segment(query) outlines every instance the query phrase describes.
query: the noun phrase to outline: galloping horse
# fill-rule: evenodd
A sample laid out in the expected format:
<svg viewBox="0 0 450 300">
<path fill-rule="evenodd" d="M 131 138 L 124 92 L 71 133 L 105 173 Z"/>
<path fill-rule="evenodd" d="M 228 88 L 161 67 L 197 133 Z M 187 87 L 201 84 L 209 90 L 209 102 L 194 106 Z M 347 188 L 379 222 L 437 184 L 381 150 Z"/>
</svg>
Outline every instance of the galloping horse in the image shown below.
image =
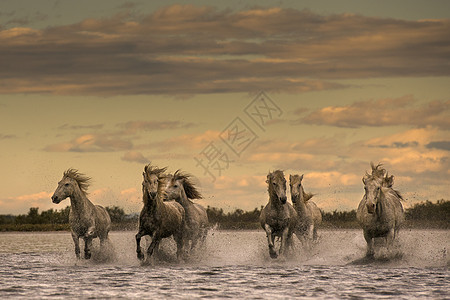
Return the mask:
<svg viewBox="0 0 450 300">
<path fill-rule="evenodd" d="M 54 193 L 52 197 L 52 202 L 56 204 L 69 197 L 71 202 L 71 206 L 69 216 L 69 223 L 71 227 L 71 232 L 75 247 L 75 255 L 80 259 L 80 253 L 79 238 L 83 238 L 85 242 L 84 253 L 85 259 L 91 259 L 91 253 L 92 239 L 99 237 L 102 248 L 108 239 L 108 234 L 110 230 L 111 222 L 109 214 L 103 206 L 95 205 L 87 198 L 87 189 L 89 185 L 90 178 L 74 169 L 69 169 L 63 173 L 63 177 Z"/>
<path fill-rule="evenodd" d="M 299 239 L 309 244 L 311 240 L 317 240 L 317 227 L 321 224 L 322 220 L 322 215 L 320 210 L 313 201 L 309 200 L 313 197 L 313 194 L 307 193 L 304 191 L 302 183 L 303 175 L 289 175 L 290 182 L 291 200 L 296 211 L 298 215 L 298 220 L 296 234 Z"/>
<path fill-rule="evenodd" d="M 386 240 L 386 245 L 389 250 L 398 234 L 400 227 L 404 220 L 404 213 L 403 206 L 401 202 L 403 199 L 399 192 L 396 191 L 392 188 L 393 184 L 393 176 L 385 175 L 385 169 L 381 168 L 380 163 L 376 166 L 371 162 L 372 172 L 370 176 L 367 172 L 362 180 L 364 184 L 365 194 L 358 207 L 357 212 L 357 220 L 363 229 L 364 237 L 367 243 L 367 248 L 366 257 L 374 257 L 374 238 L 384 237 Z"/>
<path fill-rule="evenodd" d="M 190 199 L 201 199 L 202 196 L 190 179 L 191 175 L 184 173 L 178 170 L 171 176 L 171 179 L 166 188 L 167 198 L 169 200 L 174 200 L 181 204 L 185 210 L 186 218 L 185 247 L 188 245 L 191 240 L 190 251 L 194 249 L 198 242 L 204 242 L 207 235 L 209 223 L 207 214 L 205 208 L 200 204 L 192 202 Z"/>
<path fill-rule="evenodd" d="M 139 224 L 139 229 L 136 235 L 136 242 L 137 246 L 136 250 L 138 259 L 143 260 L 144 258 L 140 244 L 142 236 L 150 235 L 152 239 L 151 243 L 147 250 L 147 261 L 148 261 L 161 240 L 168 237 L 173 236 L 177 244 L 177 258 L 179 261 L 182 257 L 183 247 L 183 232 L 185 224 L 185 212 L 183 207 L 174 201 L 163 202 L 163 197 L 166 195 L 164 190 L 166 185 L 165 179 L 162 175 L 166 168 L 161 169 L 153 167 L 150 164 L 145 166 L 143 176 L 143 198 L 144 206 L 140 213 Z"/>
<path fill-rule="evenodd" d="M 297 224 L 297 213 L 291 204 L 287 203 L 286 190 L 286 182 L 283 171 L 277 170 L 268 174 L 266 182 L 268 184 L 269 202 L 262 210 L 260 216 L 260 223 L 263 229 L 265 230 L 268 242 L 270 258 L 275 258 L 278 256 L 276 251 L 274 248 L 274 237 L 281 237 L 281 243 L 279 253 L 281 255 L 285 255 L 286 249 L 292 245 L 292 236 Z"/>
</svg>

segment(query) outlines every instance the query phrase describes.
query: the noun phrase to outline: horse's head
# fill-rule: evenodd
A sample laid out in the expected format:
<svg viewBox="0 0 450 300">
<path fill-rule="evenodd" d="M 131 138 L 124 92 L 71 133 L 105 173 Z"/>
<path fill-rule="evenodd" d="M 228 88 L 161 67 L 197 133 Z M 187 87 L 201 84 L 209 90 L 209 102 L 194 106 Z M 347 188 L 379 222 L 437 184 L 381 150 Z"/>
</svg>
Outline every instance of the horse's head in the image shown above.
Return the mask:
<svg viewBox="0 0 450 300">
<path fill-rule="evenodd" d="M 291 199 L 294 204 L 298 202 L 300 199 L 302 191 L 302 183 L 303 175 L 300 175 L 302 176 L 295 174 L 297 175 L 290 175 L 289 177 L 290 181 L 290 185 Z"/>
<path fill-rule="evenodd" d="M 84 193 L 86 193 L 87 188 L 89 185 L 90 178 L 80 173 L 76 170 L 72 169 L 69 169 L 63 173 L 63 178 L 58 182 L 58 186 L 55 191 L 51 198 L 53 203 L 57 204 L 59 203 L 68 197 L 74 194 L 77 189 L 80 189 Z"/>
<path fill-rule="evenodd" d="M 377 203 L 379 199 L 381 191 L 381 182 L 378 180 L 372 178 L 368 178 L 364 177 L 363 180 L 365 192 L 364 198 L 366 199 L 366 205 L 368 213 L 371 214 L 375 213 Z"/>
<path fill-rule="evenodd" d="M 172 175 L 168 175 L 168 182 L 166 186 L 166 192 L 168 200 L 173 200 L 185 198 L 194 199 L 201 199 L 202 196 L 193 183 L 191 179 L 191 175 L 184 173 L 178 170 Z"/>
<path fill-rule="evenodd" d="M 373 214 L 375 212 L 377 203 L 379 199 L 382 187 L 392 186 L 393 182 L 393 176 L 389 177 L 388 178 L 387 174 L 385 178 L 386 170 L 382 166 L 382 164 L 375 165 L 371 162 L 372 173 L 370 174 L 366 173 L 366 174 L 362 179 L 364 185 L 365 193 L 364 197 L 366 201 L 367 210 L 369 214 Z"/>
<path fill-rule="evenodd" d="M 142 183 L 143 187 L 143 191 L 147 193 L 152 199 L 156 197 L 158 189 L 158 176 L 155 174 L 151 174 L 149 175 L 144 172 L 143 175 L 143 181 Z"/>
<path fill-rule="evenodd" d="M 155 198 L 158 193 L 158 189 L 160 181 L 161 181 L 164 176 L 164 172 L 166 171 L 166 168 L 160 168 L 154 167 L 149 164 L 144 167 L 142 186 L 143 184 L 143 192 L 149 193 L 148 194 L 152 199 Z"/>
<path fill-rule="evenodd" d="M 268 191 L 271 199 L 274 199 L 278 200 L 281 204 L 285 204 L 287 200 L 286 193 L 286 179 L 284 178 L 284 174 L 282 170 L 278 170 L 268 174 L 267 177 L 266 183 L 268 184 Z"/>
</svg>

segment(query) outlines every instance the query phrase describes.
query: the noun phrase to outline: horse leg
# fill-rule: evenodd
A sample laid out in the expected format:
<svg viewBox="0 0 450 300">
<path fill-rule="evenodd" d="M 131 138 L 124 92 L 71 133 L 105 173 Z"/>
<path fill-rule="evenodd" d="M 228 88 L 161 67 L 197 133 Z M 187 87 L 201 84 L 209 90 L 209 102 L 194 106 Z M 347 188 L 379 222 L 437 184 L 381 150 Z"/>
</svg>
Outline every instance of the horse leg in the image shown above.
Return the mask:
<svg viewBox="0 0 450 300">
<path fill-rule="evenodd" d="M 147 262 L 148 262 L 154 251 L 158 246 L 161 239 L 159 235 L 155 234 L 152 238 L 152 241 L 150 245 L 147 250 Z"/>
<path fill-rule="evenodd" d="M 394 242 L 395 233 L 394 230 L 391 229 L 387 234 L 386 237 L 386 247 L 389 254 L 391 253 L 393 244 Z"/>
<path fill-rule="evenodd" d="M 80 250 L 79 239 L 78 235 L 73 232 L 71 232 L 75 247 L 75 253 L 77 258 L 80 259 Z"/>
<path fill-rule="evenodd" d="M 181 234 L 180 234 L 173 235 L 177 245 L 177 251 L 176 253 L 177 257 L 177 261 L 179 262 L 183 259 L 184 253 L 184 243 L 183 235 Z"/>
<path fill-rule="evenodd" d="M 265 228 L 267 239 L 268 240 L 269 252 L 271 258 L 276 258 L 277 256 L 277 254 L 274 248 L 274 238 L 273 233 L 271 227 L 267 224 L 265 224 L 264 228 Z"/>
<path fill-rule="evenodd" d="M 364 232 L 364 237 L 366 241 L 367 245 L 367 248 L 366 257 L 371 258 L 375 257 L 374 256 L 374 242 L 371 236 L 365 231 Z"/>
<path fill-rule="evenodd" d="M 281 255 L 286 256 L 287 245 L 291 244 L 290 243 L 289 238 L 289 228 L 287 227 L 283 230 L 281 238 L 280 252 L 279 250 L 280 254 Z"/>
<path fill-rule="evenodd" d="M 84 254 L 85 259 L 90 259 L 91 257 L 91 250 L 92 242 L 93 238 L 89 236 L 84 238 L 85 241 Z"/>
<path fill-rule="evenodd" d="M 141 248 L 140 243 L 142 236 L 144 236 L 144 233 L 140 231 L 136 234 L 135 238 L 136 240 L 136 248 L 137 258 L 142 261 L 144 259 L 144 255 Z"/>
<path fill-rule="evenodd" d="M 314 224 L 313 233 L 313 240 L 316 241 L 317 241 L 318 237 L 317 230 L 317 228 Z"/>
</svg>

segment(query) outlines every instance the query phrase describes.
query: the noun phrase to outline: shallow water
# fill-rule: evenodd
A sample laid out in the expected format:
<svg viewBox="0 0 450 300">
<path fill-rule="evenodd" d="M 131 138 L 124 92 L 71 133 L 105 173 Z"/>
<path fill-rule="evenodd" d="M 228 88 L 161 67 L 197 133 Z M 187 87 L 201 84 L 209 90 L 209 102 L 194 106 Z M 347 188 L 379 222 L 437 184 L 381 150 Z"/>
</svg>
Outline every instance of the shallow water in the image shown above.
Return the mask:
<svg viewBox="0 0 450 300">
<path fill-rule="evenodd" d="M 134 232 L 111 232 L 112 249 L 99 249 L 98 242 L 94 241 L 93 260 L 75 260 L 71 235 L 66 232 L 34 233 L 0 233 L 0 298 L 8 298 L 198 298 L 249 298 L 253 299 L 282 298 L 320 298 L 335 299 L 384 298 L 407 299 L 419 298 L 450 299 L 450 256 L 447 252 L 450 246 L 450 231 L 428 230 L 405 230 L 401 233 L 397 255 L 393 258 L 386 258 L 380 249 L 380 258 L 370 262 L 353 264 L 365 254 L 365 243 L 360 230 L 326 230 L 320 232 L 320 240 L 308 253 L 296 242 L 296 253 L 293 258 L 286 260 L 269 258 L 265 236 L 262 231 L 213 231 L 209 233 L 205 248 L 187 263 L 175 263 L 174 241 L 167 241 L 161 247 L 159 257 L 150 265 L 142 266 L 135 257 L 135 247 Z M 113 257 L 105 262 L 106 255 Z"/>
</svg>

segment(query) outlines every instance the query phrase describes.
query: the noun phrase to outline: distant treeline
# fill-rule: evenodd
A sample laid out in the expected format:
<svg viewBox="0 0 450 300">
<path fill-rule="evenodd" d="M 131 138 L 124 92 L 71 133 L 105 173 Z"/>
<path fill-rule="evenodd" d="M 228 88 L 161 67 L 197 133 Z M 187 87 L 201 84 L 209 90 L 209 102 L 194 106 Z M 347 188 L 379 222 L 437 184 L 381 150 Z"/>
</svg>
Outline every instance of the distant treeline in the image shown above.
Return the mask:
<svg viewBox="0 0 450 300">
<path fill-rule="evenodd" d="M 30 208 L 28 214 L 15 216 L 11 215 L 0 215 L 0 231 L 34 231 L 57 230 L 70 230 L 68 223 L 70 207 L 59 210 L 47 210 L 40 213 L 38 208 Z M 439 200 L 435 203 L 428 201 L 417 204 L 406 210 L 406 222 L 405 226 L 409 228 L 435 228 L 450 229 L 450 201 L 446 200 Z M 225 213 L 222 209 L 208 206 L 207 211 L 210 223 L 217 226 L 220 229 L 259 229 L 260 227 L 258 220 L 262 207 L 249 211 L 238 209 L 232 212 Z M 323 212 L 322 228 L 359 228 L 356 219 L 356 210 L 344 211 Z M 138 214 L 125 214 L 124 210 L 118 206 L 106 207 L 110 215 L 113 225 L 113 230 L 137 230 Z"/>
<path fill-rule="evenodd" d="M 27 215 L 19 215 L 15 216 L 11 215 L 0 215 L 0 231 L 47 231 L 70 230 L 69 221 L 69 217 L 70 205 L 60 210 L 50 209 L 39 213 L 39 208 L 31 207 Z M 107 207 L 106 208 L 111 218 L 113 230 L 124 230 L 137 228 L 137 224 L 138 218 L 137 214 L 126 215 L 122 208 L 117 206 Z"/>
</svg>

